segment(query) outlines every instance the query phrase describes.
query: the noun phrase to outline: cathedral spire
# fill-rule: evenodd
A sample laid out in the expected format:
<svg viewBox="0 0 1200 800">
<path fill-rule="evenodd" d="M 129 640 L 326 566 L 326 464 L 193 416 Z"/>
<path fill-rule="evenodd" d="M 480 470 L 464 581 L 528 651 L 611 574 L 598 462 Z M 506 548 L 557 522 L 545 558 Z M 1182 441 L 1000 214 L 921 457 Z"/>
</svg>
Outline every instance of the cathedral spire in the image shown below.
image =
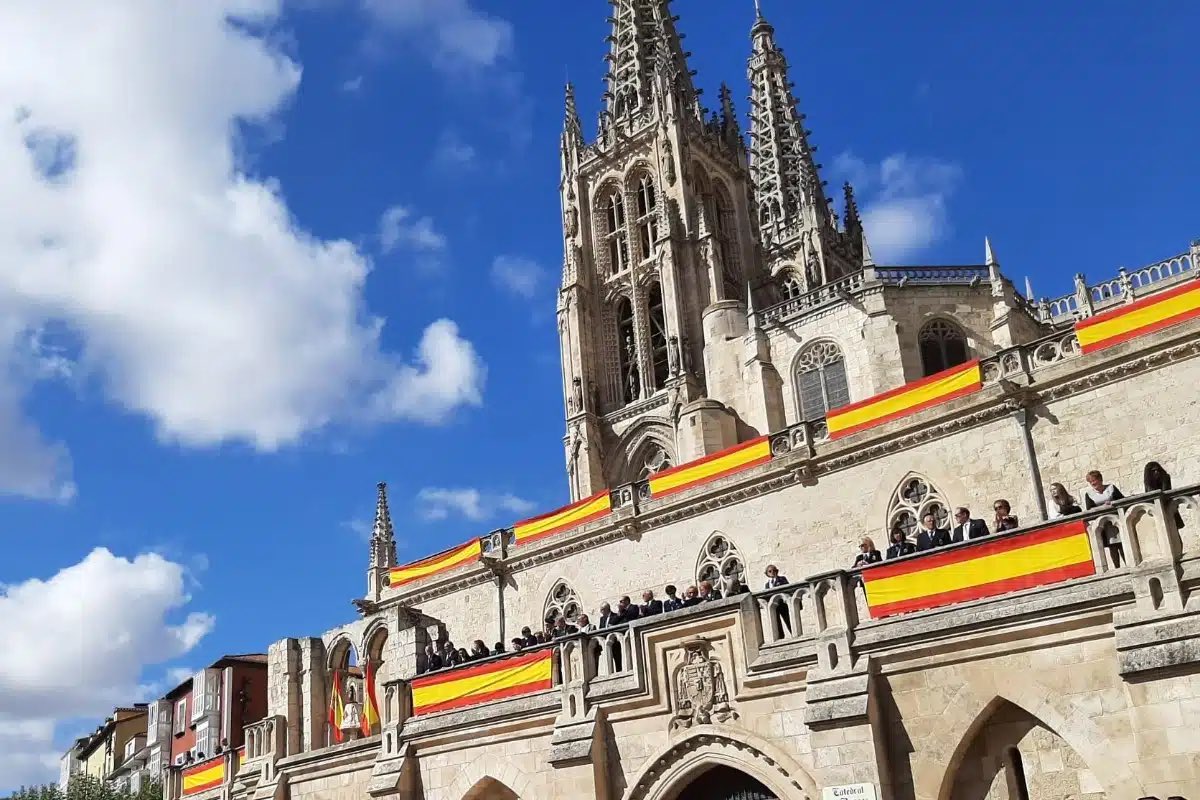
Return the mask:
<svg viewBox="0 0 1200 800">
<path fill-rule="evenodd" d="M 562 137 L 562 147 L 565 152 L 571 150 L 580 150 L 584 145 L 584 141 L 581 122 L 578 113 L 574 85 L 568 81 L 565 86 L 565 104 L 564 125 Z"/>
<path fill-rule="evenodd" d="M 750 173 L 762 233 L 768 242 L 782 243 L 805 227 L 828 228 L 834 225 L 813 154 L 816 148 L 810 145 L 803 125 L 804 117 L 797 109 L 788 74 L 788 63 L 776 41 L 774 29 L 756 6 L 756 19 L 751 32 L 752 48 L 748 71 L 751 87 Z"/>
<path fill-rule="evenodd" d="M 395 537 L 388 504 L 386 483 L 380 482 L 377 486 L 377 500 L 375 517 L 371 540 L 371 568 L 388 568 L 396 565 L 397 559 Z"/>
<path fill-rule="evenodd" d="M 605 117 L 615 121 L 650 107 L 653 99 L 653 80 L 656 69 L 667 72 L 664 76 L 680 94 L 685 106 L 695 106 L 697 96 L 681 43 L 682 37 L 675 29 L 676 18 L 670 13 L 669 0 L 609 0 L 614 10 L 609 20 L 612 26 L 605 97 Z"/>
</svg>

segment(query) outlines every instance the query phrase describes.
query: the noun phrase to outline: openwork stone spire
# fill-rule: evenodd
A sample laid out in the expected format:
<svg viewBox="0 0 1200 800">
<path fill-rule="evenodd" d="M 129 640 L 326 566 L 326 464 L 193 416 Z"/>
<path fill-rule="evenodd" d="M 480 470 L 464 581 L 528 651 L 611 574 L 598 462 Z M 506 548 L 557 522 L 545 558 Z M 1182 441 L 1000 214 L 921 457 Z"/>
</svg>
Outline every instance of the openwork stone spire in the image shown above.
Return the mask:
<svg viewBox="0 0 1200 800">
<path fill-rule="evenodd" d="M 377 501 L 374 524 L 370 546 L 371 552 L 371 568 L 386 568 L 395 566 L 397 562 L 396 543 L 388 504 L 386 483 L 380 482 L 377 486 Z"/>
<path fill-rule="evenodd" d="M 655 71 L 666 69 L 668 78 L 674 82 L 686 105 L 694 105 L 696 94 L 681 43 L 681 37 L 675 29 L 676 18 L 670 13 L 669 0 L 609 0 L 613 7 L 612 30 L 610 37 L 609 69 L 606 78 L 605 111 L 608 118 L 615 121 L 651 106 L 653 98 L 653 79 Z"/>
<path fill-rule="evenodd" d="M 581 145 L 583 141 L 582 128 L 577 108 L 575 90 L 572 83 L 567 82 L 565 86 L 564 138 L 568 138 L 573 141 L 577 140 Z"/>
<path fill-rule="evenodd" d="M 800 233 L 806 226 L 835 228 L 812 153 L 816 150 L 808 142 L 808 134 L 803 125 L 804 115 L 798 112 L 788 76 L 788 65 L 783 53 L 776 43 L 774 29 L 761 14 L 761 9 L 757 9 L 757 17 L 751 33 L 753 43 L 748 72 L 751 88 L 750 172 L 761 232 L 769 243 L 782 243 Z"/>
</svg>

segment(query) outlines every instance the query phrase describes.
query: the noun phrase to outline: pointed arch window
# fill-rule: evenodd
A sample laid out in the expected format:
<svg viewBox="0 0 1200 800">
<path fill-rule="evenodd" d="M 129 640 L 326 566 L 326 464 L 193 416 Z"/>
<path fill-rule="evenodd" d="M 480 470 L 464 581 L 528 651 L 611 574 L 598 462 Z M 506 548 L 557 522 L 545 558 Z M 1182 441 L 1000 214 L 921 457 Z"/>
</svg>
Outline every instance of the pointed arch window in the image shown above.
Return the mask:
<svg viewBox="0 0 1200 800">
<path fill-rule="evenodd" d="M 933 513 L 937 527 L 944 528 L 949 527 L 949 512 L 950 504 L 943 494 L 928 480 L 918 475 L 911 475 L 903 480 L 896 489 L 890 502 L 886 529 L 888 533 L 898 526 L 910 541 L 915 537 L 921 519 L 927 514 Z"/>
<path fill-rule="evenodd" d="M 660 440 L 651 438 L 643 441 L 631 450 L 620 483 L 627 483 L 643 481 L 655 474 L 674 466 L 675 459 L 669 447 Z"/>
<path fill-rule="evenodd" d="M 654 385 L 656 389 L 664 388 L 669 374 L 668 341 L 661 284 L 656 283 L 651 286 L 648 298 L 648 313 L 650 328 L 650 340 Z"/>
<path fill-rule="evenodd" d="M 637 218 L 636 222 L 638 233 L 640 259 L 644 261 L 653 257 L 653 246 L 657 239 L 657 198 L 654 185 L 649 175 L 643 175 L 639 181 L 636 200 L 637 206 Z"/>
<path fill-rule="evenodd" d="M 743 280 L 738 248 L 735 214 L 732 201 L 724 186 L 718 181 L 714 181 L 714 193 L 713 214 L 717 246 L 721 256 L 727 293 L 731 297 L 739 297 L 743 289 Z"/>
<path fill-rule="evenodd" d="M 621 384 L 621 396 L 625 404 L 633 402 L 640 395 L 640 383 L 638 373 L 637 351 L 634 335 L 634 323 L 632 305 L 629 299 L 623 297 L 617 303 L 617 327 L 619 380 Z"/>
<path fill-rule="evenodd" d="M 966 362 L 968 358 L 968 351 L 966 337 L 958 326 L 948 320 L 936 319 L 925 324 L 919 332 L 918 339 L 924 375 L 928 376 Z"/>
<path fill-rule="evenodd" d="M 696 578 L 697 584 L 702 581 L 709 581 L 716 588 L 724 592 L 735 578 L 745 586 L 746 571 L 745 563 L 737 547 L 720 532 L 715 532 L 706 542 L 698 558 L 696 570 Z"/>
<path fill-rule="evenodd" d="M 789 269 L 783 273 L 781 286 L 784 299 L 794 299 L 800 296 L 803 292 L 803 287 L 800 278 L 794 270 Z"/>
<path fill-rule="evenodd" d="M 555 585 L 546 600 L 542 619 L 551 624 L 561 616 L 565 617 L 568 622 L 573 624 L 577 620 L 582 608 L 582 604 L 575 590 L 565 580 L 560 580 Z"/>
<path fill-rule="evenodd" d="M 850 401 L 843 355 L 837 345 L 829 341 L 816 341 L 803 350 L 797 360 L 794 375 L 801 421 L 823 419 L 829 410 L 846 404 Z"/>
<path fill-rule="evenodd" d="M 606 223 L 605 239 L 607 248 L 610 272 L 615 274 L 629 268 L 629 249 L 626 222 L 625 203 L 621 189 L 616 188 L 606 198 L 602 207 Z"/>
</svg>

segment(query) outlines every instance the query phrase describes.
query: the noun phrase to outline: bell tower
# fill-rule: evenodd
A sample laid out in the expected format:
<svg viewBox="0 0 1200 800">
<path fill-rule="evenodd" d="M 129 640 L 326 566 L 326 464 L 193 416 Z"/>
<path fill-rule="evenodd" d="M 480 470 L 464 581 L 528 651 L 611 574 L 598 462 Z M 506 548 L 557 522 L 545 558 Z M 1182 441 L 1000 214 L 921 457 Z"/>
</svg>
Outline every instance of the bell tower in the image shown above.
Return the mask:
<svg viewBox="0 0 1200 800">
<path fill-rule="evenodd" d="M 561 148 L 561 193 L 564 239 L 564 263 L 558 310 L 567 430 L 564 442 L 572 498 L 580 498 L 733 445 L 757 432 L 745 422 L 751 407 L 742 373 L 747 329 L 747 295 L 765 284 L 752 208 L 748 155 L 729 89 L 722 86 L 718 111 L 710 113 L 702 106 L 668 0 L 610 0 L 613 6 L 606 86 L 595 141 L 586 143 L 572 85 L 568 85 Z"/>
</svg>

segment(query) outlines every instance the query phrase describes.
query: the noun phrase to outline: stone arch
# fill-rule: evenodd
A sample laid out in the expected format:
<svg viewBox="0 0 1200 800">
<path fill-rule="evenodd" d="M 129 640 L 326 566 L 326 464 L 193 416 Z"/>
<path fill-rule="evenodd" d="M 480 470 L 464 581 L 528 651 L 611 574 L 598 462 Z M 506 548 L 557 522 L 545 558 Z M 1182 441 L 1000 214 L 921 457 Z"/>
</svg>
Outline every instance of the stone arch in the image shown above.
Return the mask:
<svg viewBox="0 0 1200 800">
<path fill-rule="evenodd" d="M 674 428 L 664 419 L 644 418 L 622 434 L 612 452 L 614 456 L 608 466 L 607 484 L 612 487 L 642 479 L 647 476 L 641 474 L 644 467 L 650 466 L 647 462 L 651 450 L 656 449 L 666 457 L 667 464 L 653 471 L 658 471 L 678 463 L 676 453 Z"/>
<path fill-rule="evenodd" d="M 716 766 L 729 766 L 762 783 L 781 800 L 818 800 L 821 791 L 807 769 L 773 744 L 750 732 L 729 727 L 697 726 L 653 754 L 630 783 L 622 800 L 674 800 L 678 793 L 703 772 Z"/>
<path fill-rule="evenodd" d="M 548 625 L 560 615 L 566 616 L 569 623 L 573 624 L 580 613 L 585 612 L 578 594 L 569 581 L 564 578 L 559 578 L 547 594 L 543 606 L 541 619 Z"/>
<path fill-rule="evenodd" d="M 707 580 L 723 593 L 727 591 L 730 583 L 735 576 L 744 586 L 746 584 L 747 570 L 746 560 L 736 545 L 724 534 L 719 530 L 713 532 L 704 543 L 698 556 L 695 571 L 695 578 L 697 586 L 702 581 Z"/>
<path fill-rule="evenodd" d="M 923 375 L 929 376 L 966 362 L 971 358 L 972 344 L 966 327 L 949 315 L 939 314 L 924 321 L 918 331 L 916 343 L 921 363 Z"/>
<path fill-rule="evenodd" d="M 519 800 L 528 796 L 530 780 L 529 776 L 516 766 L 512 758 L 506 758 L 498 754 L 485 752 L 474 760 L 463 765 L 448 790 L 443 796 L 447 800 L 492 800 L 493 796 L 484 792 L 492 791 L 499 800 Z"/>
<path fill-rule="evenodd" d="M 923 728 L 931 732 L 919 742 L 913 741 L 915 757 L 912 764 L 914 800 L 951 800 L 956 776 L 964 758 L 979 732 L 1005 702 L 1022 710 L 1051 730 L 1075 752 L 1102 786 L 1107 798 L 1144 796 L 1143 787 L 1129 767 L 1130 762 L 1136 761 L 1136 754 L 1123 752 L 1119 743 L 1108 738 L 1073 702 L 1028 676 L 1010 669 L 985 669 L 962 675 L 960 687 L 940 715 Z"/>
<path fill-rule="evenodd" d="M 952 506 L 948 497 L 939 486 L 923 474 L 910 471 L 894 488 L 889 499 L 884 524 L 884 540 L 890 542 L 890 533 L 894 524 L 900 523 L 910 541 L 912 540 L 924 514 L 933 512 L 938 527 L 950 528 L 951 512 Z"/>
</svg>

